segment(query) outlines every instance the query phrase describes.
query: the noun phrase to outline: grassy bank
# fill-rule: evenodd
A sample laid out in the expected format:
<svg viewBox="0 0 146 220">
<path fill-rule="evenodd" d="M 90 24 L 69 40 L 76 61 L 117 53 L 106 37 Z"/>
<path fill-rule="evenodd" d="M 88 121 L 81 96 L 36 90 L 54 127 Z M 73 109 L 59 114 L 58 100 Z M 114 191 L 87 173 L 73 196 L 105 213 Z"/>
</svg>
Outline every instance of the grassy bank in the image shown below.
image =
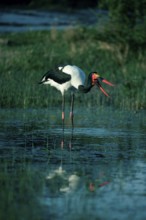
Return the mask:
<svg viewBox="0 0 146 220">
<path fill-rule="evenodd" d="M 146 57 L 142 49 L 136 52 L 132 52 L 129 48 L 128 44 L 113 43 L 109 43 L 100 40 L 96 31 L 79 28 L 77 29 L 71 29 L 63 31 L 58 31 L 54 29 L 50 31 L 42 31 L 22 33 L 4 34 L 0 34 L 0 104 L 1 108 L 18 107 L 24 108 L 25 107 L 47 107 L 60 104 L 61 100 L 59 92 L 48 86 L 42 86 L 38 85 L 38 82 L 44 73 L 49 69 L 59 64 L 74 64 L 82 68 L 87 73 L 93 71 L 97 71 L 104 77 L 115 84 L 115 88 L 103 87 L 111 94 L 112 99 L 107 98 L 99 92 L 93 91 L 87 95 L 77 95 L 76 102 L 82 102 L 82 104 L 91 105 L 93 103 L 99 105 L 112 105 L 113 107 L 127 109 L 146 109 L 146 77 L 145 73 L 146 67 Z"/>
</svg>

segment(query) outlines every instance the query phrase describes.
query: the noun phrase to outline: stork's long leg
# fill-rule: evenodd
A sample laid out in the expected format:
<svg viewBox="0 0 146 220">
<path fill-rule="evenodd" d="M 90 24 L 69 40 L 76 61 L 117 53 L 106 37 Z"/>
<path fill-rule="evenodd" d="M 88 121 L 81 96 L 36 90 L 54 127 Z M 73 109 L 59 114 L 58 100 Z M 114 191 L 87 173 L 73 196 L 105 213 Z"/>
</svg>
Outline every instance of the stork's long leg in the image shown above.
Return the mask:
<svg viewBox="0 0 146 220">
<path fill-rule="evenodd" d="M 61 148 L 64 148 L 64 127 L 65 113 L 65 97 L 63 93 L 62 95 L 62 135 Z"/>
<path fill-rule="evenodd" d="M 73 121 L 74 117 L 74 112 L 73 114 L 74 106 L 74 93 L 72 93 L 71 96 L 71 102 L 70 115 L 71 122 L 72 126 L 72 130 L 74 127 L 74 119 Z"/>
<path fill-rule="evenodd" d="M 63 93 L 62 98 L 62 122 L 63 130 L 64 132 L 64 127 L 65 113 L 65 97 Z"/>
<path fill-rule="evenodd" d="M 71 103 L 70 112 L 71 126 L 72 124 L 71 136 L 69 144 L 69 147 L 71 150 L 72 146 L 73 137 L 74 123 L 74 111 L 73 113 L 74 107 L 74 93 L 71 93 Z"/>
</svg>

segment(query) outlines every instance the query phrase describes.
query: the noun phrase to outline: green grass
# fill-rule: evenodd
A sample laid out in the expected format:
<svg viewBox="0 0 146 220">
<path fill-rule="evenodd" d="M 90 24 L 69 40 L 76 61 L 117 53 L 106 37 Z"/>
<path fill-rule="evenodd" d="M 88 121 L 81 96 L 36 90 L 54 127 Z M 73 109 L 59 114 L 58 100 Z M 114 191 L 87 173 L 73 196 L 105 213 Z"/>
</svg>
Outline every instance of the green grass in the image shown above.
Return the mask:
<svg viewBox="0 0 146 220">
<path fill-rule="evenodd" d="M 59 64 L 74 64 L 82 68 L 87 74 L 92 71 L 97 71 L 104 77 L 116 85 L 113 89 L 105 85 L 105 89 L 111 94 L 112 99 L 107 98 L 99 92 L 94 91 L 87 95 L 77 95 L 77 102 L 81 102 L 84 104 L 92 105 L 93 102 L 98 105 L 111 105 L 117 108 L 130 109 L 137 110 L 146 108 L 146 88 L 145 84 L 146 80 L 146 76 L 145 72 L 146 66 L 146 58 L 145 53 L 141 50 L 134 52 L 125 44 L 123 45 L 119 43 L 111 43 L 100 40 L 97 31 L 93 29 L 78 28 L 76 29 L 70 29 L 63 31 L 58 31 L 54 29 L 50 31 L 40 31 L 23 33 L 3 34 L 0 35 L 0 100 L 0 107 L 5 108 L 18 107 L 22 108 L 39 107 L 48 107 L 60 104 L 61 98 L 59 92 L 49 86 L 38 85 L 39 80 L 46 71 Z"/>
</svg>

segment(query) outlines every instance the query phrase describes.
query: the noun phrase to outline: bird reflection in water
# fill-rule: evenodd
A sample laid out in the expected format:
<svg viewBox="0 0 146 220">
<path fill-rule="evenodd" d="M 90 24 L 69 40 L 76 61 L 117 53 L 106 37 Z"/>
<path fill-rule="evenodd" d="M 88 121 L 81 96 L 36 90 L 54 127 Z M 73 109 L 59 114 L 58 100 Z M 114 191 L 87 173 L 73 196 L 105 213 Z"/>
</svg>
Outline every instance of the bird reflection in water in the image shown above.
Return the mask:
<svg viewBox="0 0 146 220">
<path fill-rule="evenodd" d="M 74 192 L 78 187 L 80 182 L 80 178 L 74 171 L 72 174 L 68 174 L 63 168 L 62 166 L 59 166 L 59 168 L 52 171 L 46 176 L 46 183 L 48 190 L 49 188 L 50 193 L 55 193 L 55 194 L 60 192 L 61 193 L 69 193 Z"/>
<path fill-rule="evenodd" d="M 110 181 L 109 180 L 105 180 L 106 178 L 106 176 L 100 177 L 101 176 L 97 176 L 93 181 L 93 178 L 89 179 L 85 176 L 80 175 L 75 172 L 69 173 L 65 170 L 64 170 L 62 166 L 59 166 L 59 168 L 52 171 L 46 176 L 46 185 L 47 191 L 49 194 L 50 195 L 56 195 L 62 193 L 72 193 L 76 192 L 80 189 L 82 188 L 84 190 L 90 192 L 96 192 L 99 188 L 104 187 L 110 183 Z"/>
</svg>

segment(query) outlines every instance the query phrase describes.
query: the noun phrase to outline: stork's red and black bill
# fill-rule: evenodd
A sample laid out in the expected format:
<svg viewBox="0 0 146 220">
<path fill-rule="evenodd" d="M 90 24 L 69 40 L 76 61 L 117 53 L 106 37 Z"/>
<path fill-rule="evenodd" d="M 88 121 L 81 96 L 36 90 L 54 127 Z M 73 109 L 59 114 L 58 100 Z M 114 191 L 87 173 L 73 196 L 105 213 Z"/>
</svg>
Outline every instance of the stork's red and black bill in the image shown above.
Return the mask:
<svg viewBox="0 0 146 220">
<path fill-rule="evenodd" d="M 101 91 L 102 91 L 105 96 L 110 97 L 105 90 L 104 90 L 99 81 L 97 81 L 97 85 Z M 112 83 L 101 77 L 98 78 L 104 83 L 111 86 L 114 86 Z"/>
</svg>

